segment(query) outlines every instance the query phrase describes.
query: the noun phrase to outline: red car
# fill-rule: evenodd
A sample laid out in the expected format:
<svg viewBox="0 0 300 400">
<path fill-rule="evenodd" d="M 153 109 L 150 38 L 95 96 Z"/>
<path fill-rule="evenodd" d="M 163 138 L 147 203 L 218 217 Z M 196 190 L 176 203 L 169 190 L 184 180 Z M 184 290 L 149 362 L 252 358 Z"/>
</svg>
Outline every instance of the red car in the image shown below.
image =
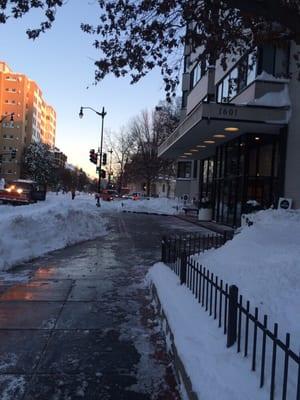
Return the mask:
<svg viewBox="0 0 300 400">
<path fill-rule="evenodd" d="M 118 197 L 118 193 L 114 190 L 109 189 L 105 189 L 101 191 L 100 198 L 105 201 L 111 201 Z"/>
</svg>

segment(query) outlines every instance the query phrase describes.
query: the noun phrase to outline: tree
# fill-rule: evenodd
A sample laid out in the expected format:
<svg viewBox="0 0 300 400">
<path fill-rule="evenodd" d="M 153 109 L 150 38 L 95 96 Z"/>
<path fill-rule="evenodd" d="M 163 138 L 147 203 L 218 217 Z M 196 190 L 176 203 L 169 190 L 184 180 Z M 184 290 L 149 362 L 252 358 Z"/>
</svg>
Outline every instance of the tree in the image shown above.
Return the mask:
<svg viewBox="0 0 300 400">
<path fill-rule="evenodd" d="M 40 184 L 51 184 L 55 182 L 56 178 L 53 156 L 48 145 L 41 143 L 32 143 L 25 149 L 24 156 L 24 171 L 26 175 L 35 181 Z"/>
<path fill-rule="evenodd" d="M 95 48 L 99 49 L 100 57 L 95 63 L 95 82 L 101 80 L 107 75 L 111 73 L 117 77 L 130 75 L 133 83 L 139 80 L 155 67 L 160 68 L 164 80 L 167 97 L 175 94 L 175 88 L 179 81 L 183 44 L 189 44 L 192 50 L 202 48 L 198 58 L 200 62 L 214 64 L 219 57 L 225 69 L 229 57 L 235 58 L 245 51 L 270 41 L 283 45 L 288 40 L 294 40 L 300 44 L 300 0 L 98 0 L 100 19 L 100 23 L 96 26 L 85 22 L 81 26 L 83 31 L 96 36 L 94 43 Z M 34 39 L 51 27 L 58 9 L 63 6 L 63 0 L 0 0 L 0 23 L 5 23 L 9 17 L 20 18 L 35 8 L 44 10 L 45 19 L 38 28 L 28 29 L 28 36 Z M 295 54 L 296 59 L 300 54 Z"/>
<path fill-rule="evenodd" d="M 133 140 L 130 134 L 126 128 L 123 126 L 117 134 L 110 133 L 108 136 L 109 140 L 109 147 L 113 150 L 114 158 L 118 166 L 117 171 L 117 176 L 116 180 L 118 191 L 121 195 L 123 184 L 124 172 L 124 168 L 128 159 L 130 158 L 131 152 L 133 145 Z"/>
<path fill-rule="evenodd" d="M 126 164 L 126 179 L 130 181 L 145 181 L 147 197 L 151 194 L 151 186 L 159 176 L 169 177 L 174 174 L 173 162 L 158 157 L 158 148 L 176 127 L 179 121 L 178 111 L 178 107 L 164 103 L 160 103 L 151 114 L 145 110 L 138 116 L 133 119 L 129 127 L 129 130 L 132 142 L 130 161 Z"/>
</svg>

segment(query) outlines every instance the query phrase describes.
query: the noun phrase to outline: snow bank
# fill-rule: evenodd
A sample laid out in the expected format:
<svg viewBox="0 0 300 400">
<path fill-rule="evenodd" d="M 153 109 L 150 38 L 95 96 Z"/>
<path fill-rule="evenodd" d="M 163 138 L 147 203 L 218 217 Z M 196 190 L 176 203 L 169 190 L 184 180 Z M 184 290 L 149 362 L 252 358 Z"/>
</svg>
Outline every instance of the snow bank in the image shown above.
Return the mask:
<svg viewBox="0 0 300 400">
<path fill-rule="evenodd" d="M 128 200 L 122 201 L 124 210 L 129 211 L 147 212 L 151 213 L 166 214 L 171 215 L 178 214 L 178 210 L 180 209 L 180 204 L 177 200 L 165 198 L 152 198 L 148 199 L 141 199 L 136 201 L 132 200 Z"/>
<path fill-rule="evenodd" d="M 300 325 L 299 310 L 300 288 L 300 211 L 267 210 L 256 213 L 253 218 L 254 223 L 251 227 L 247 226 L 237 235 L 223 247 L 197 255 L 197 260 L 228 283 L 237 285 L 241 292 L 251 303 L 253 307 L 258 306 L 261 314 L 267 314 L 271 317 L 271 321 L 279 323 L 280 335 L 283 339 L 285 332 L 290 332 L 294 350 L 300 350 Z"/>
<path fill-rule="evenodd" d="M 51 251 L 65 247 L 76 243 L 94 238 L 105 234 L 106 230 L 103 215 L 104 210 L 95 208 L 95 199 L 91 196 L 85 195 L 77 196 L 73 202 L 69 195 L 58 195 L 48 194 L 46 201 L 27 206 L 11 207 L 13 206 L 0 206 L 0 270 L 6 270 L 15 265 L 21 262 L 27 261 Z"/>
<path fill-rule="evenodd" d="M 192 382 L 193 388 L 200 399 L 211 400 L 219 399 L 226 400 L 259 400 L 268 398 L 268 394 L 265 388 L 259 389 L 256 375 L 250 372 L 249 360 L 243 358 L 236 354 L 236 348 L 226 349 L 226 337 L 218 327 L 216 322 L 202 309 L 189 290 L 184 286 L 180 285 L 178 277 L 167 267 L 161 262 L 151 268 L 147 276 L 148 281 L 155 284 L 161 304 L 166 315 L 174 337 L 174 341 L 179 355 Z"/>
</svg>

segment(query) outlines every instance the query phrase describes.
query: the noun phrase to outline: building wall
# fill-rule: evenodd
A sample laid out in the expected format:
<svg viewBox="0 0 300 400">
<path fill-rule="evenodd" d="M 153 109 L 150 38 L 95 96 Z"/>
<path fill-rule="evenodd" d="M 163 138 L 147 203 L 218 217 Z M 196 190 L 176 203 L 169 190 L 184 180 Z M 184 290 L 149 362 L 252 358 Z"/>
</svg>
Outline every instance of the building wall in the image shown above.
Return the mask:
<svg viewBox="0 0 300 400">
<path fill-rule="evenodd" d="M 1 61 L 0 64 L 0 117 L 14 113 L 14 122 L 12 126 L 9 117 L 3 121 L 0 127 L 0 153 L 2 156 L 1 176 L 8 180 L 20 178 L 23 152 L 26 146 L 33 142 L 42 142 L 54 147 L 55 141 L 56 117 L 54 109 L 45 102 L 41 91 L 36 83 L 23 74 L 13 72 L 7 64 Z M 12 149 L 16 149 L 16 159 L 12 161 L 9 153 Z"/>
<path fill-rule="evenodd" d="M 300 149 L 300 83 L 298 79 L 299 73 L 299 67 L 297 67 L 293 55 L 297 53 L 300 49 L 300 47 L 293 44 L 291 48 L 291 56 L 290 63 L 291 79 L 289 85 L 289 89 L 291 100 L 291 117 L 288 128 L 285 175 L 285 197 L 292 198 L 294 208 L 300 208 L 300 159 L 299 155 Z"/>
</svg>

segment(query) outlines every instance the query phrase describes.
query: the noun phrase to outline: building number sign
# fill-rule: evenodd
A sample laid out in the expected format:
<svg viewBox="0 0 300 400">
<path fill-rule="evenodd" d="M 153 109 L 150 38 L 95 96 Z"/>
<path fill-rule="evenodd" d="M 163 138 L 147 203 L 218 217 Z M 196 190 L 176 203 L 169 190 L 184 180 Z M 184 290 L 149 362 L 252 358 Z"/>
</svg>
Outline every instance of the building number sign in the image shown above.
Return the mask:
<svg viewBox="0 0 300 400">
<path fill-rule="evenodd" d="M 238 110 L 236 108 L 220 107 L 219 110 L 219 116 L 227 117 L 231 117 L 233 118 L 237 117 L 238 113 Z"/>
</svg>

